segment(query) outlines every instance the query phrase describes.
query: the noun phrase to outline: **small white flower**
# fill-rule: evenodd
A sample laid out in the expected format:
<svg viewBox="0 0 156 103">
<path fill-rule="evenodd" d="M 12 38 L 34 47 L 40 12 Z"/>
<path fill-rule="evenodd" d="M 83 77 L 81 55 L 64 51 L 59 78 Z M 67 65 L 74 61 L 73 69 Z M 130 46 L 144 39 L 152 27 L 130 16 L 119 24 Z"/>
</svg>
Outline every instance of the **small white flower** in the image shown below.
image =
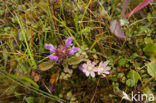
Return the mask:
<svg viewBox="0 0 156 103">
<path fill-rule="evenodd" d="M 104 61 L 106 62 L 100 62 L 99 66 L 96 70 L 97 73 L 98 71 L 98 75 L 103 75 L 103 77 L 106 77 L 106 74 L 109 74 L 109 70 L 112 69 L 108 66 L 106 65 L 108 65 L 108 61 Z"/>
<path fill-rule="evenodd" d="M 91 61 L 87 61 L 89 62 L 83 64 L 80 68 L 81 71 L 82 69 L 83 74 L 84 72 L 87 77 L 90 75 L 94 78 L 95 76 L 95 72 L 96 68 L 95 67 L 95 63 L 93 61 L 91 64 Z"/>
</svg>

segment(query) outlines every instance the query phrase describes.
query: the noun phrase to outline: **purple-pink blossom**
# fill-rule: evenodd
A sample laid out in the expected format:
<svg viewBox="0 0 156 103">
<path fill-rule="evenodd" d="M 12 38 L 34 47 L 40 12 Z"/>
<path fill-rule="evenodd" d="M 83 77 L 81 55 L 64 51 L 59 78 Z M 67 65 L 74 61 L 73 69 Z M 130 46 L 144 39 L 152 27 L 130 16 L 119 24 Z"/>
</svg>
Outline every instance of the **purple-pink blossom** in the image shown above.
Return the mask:
<svg viewBox="0 0 156 103">
<path fill-rule="evenodd" d="M 80 48 L 76 47 L 72 47 L 70 51 L 69 50 L 69 54 L 73 55 L 77 52 L 78 52 Z"/>
<path fill-rule="evenodd" d="M 90 74 L 92 78 L 93 77 L 94 79 L 95 75 L 95 69 L 96 71 L 95 63 L 90 61 L 89 61 L 86 63 L 82 64 L 82 67 L 81 65 L 80 70 L 88 77 Z"/>
<path fill-rule="evenodd" d="M 95 62 L 88 61 L 88 62 L 83 64 L 78 68 L 88 77 L 90 74 L 92 78 L 93 77 L 94 79 L 96 71 L 98 74 L 99 75 L 103 75 L 101 76 L 106 77 L 106 74 L 109 74 L 109 70 L 112 69 L 108 66 L 106 65 L 108 65 L 108 61 L 102 62 L 101 61 L 97 67 L 95 66 Z"/>
<path fill-rule="evenodd" d="M 51 56 L 50 54 L 49 59 L 54 61 L 58 61 L 58 56 L 52 55 Z"/>
<path fill-rule="evenodd" d="M 52 52 L 53 54 L 49 56 L 49 59 L 53 61 L 57 61 L 55 62 L 60 61 L 61 61 L 67 57 L 69 55 L 73 55 L 77 52 L 78 52 L 80 48 L 78 47 L 74 47 L 70 48 L 73 44 L 72 45 L 73 38 L 72 37 L 68 37 L 66 41 L 65 40 L 65 45 L 59 45 L 58 48 L 54 49 L 56 48 L 51 44 L 45 44 L 45 48 L 49 50 L 51 54 Z"/>
<path fill-rule="evenodd" d="M 46 49 L 47 49 L 51 52 L 49 53 L 55 53 L 55 49 L 56 50 L 53 45 L 49 44 L 47 44 L 45 45 Z"/>
<path fill-rule="evenodd" d="M 100 62 L 100 63 L 96 70 L 95 70 L 98 74 L 99 75 L 103 75 L 101 76 L 106 77 L 106 74 L 109 74 L 109 70 L 112 69 L 108 66 L 106 65 L 108 65 L 108 61 L 104 61 L 106 62 Z"/>
<path fill-rule="evenodd" d="M 73 45 L 72 43 L 73 39 L 72 37 L 68 37 L 66 41 L 65 40 L 65 44 L 67 48 Z"/>
</svg>

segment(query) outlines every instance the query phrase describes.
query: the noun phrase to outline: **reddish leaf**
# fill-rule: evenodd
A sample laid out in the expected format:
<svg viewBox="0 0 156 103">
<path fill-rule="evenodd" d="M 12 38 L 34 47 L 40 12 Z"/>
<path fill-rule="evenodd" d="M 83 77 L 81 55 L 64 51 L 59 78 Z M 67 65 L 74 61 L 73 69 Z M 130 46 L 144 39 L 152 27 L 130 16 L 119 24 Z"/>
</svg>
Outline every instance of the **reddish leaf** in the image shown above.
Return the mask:
<svg viewBox="0 0 156 103">
<path fill-rule="evenodd" d="M 40 80 L 40 75 L 34 71 L 32 71 L 31 74 L 31 78 L 36 82 Z"/>
<path fill-rule="evenodd" d="M 125 34 L 124 33 L 121 28 L 120 24 L 117 20 L 113 20 L 112 22 L 111 20 L 110 27 L 110 31 L 117 37 L 122 40 L 126 40 Z"/>
<path fill-rule="evenodd" d="M 131 0 L 124 0 L 123 6 L 121 14 L 120 19 L 122 19 L 124 14 L 125 14 L 125 12 L 130 1 Z"/>
<path fill-rule="evenodd" d="M 49 88 L 52 94 L 54 92 L 57 86 L 57 82 L 59 77 L 59 71 L 56 73 L 52 74 L 49 82 Z"/>
<path fill-rule="evenodd" d="M 155 1 L 153 0 L 145 0 L 141 3 L 134 9 L 126 15 L 126 18 L 130 18 L 129 17 L 137 12 L 146 6 L 152 1 Z"/>
</svg>

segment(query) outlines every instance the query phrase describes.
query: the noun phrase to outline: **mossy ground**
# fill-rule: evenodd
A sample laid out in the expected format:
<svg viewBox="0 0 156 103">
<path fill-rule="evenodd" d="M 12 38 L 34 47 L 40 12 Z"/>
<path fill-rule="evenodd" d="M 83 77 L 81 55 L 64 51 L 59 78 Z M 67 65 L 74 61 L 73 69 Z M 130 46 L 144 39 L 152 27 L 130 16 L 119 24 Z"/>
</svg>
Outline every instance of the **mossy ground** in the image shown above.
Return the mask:
<svg viewBox="0 0 156 103">
<path fill-rule="evenodd" d="M 156 18 L 155 5 L 151 4 L 128 19 L 129 23 L 121 27 L 126 36 L 126 41 L 121 40 L 115 36 L 110 31 L 110 22 L 113 20 L 119 20 L 122 9 L 123 0 L 47 0 L 0 0 L 0 76 L 0 102 L 5 103 L 61 103 L 60 101 L 75 103 L 117 103 L 121 102 L 126 103 L 126 100 L 121 101 L 123 91 L 130 95 L 132 91 L 144 93 L 148 92 L 155 94 L 156 89 L 155 80 L 156 68 L 155 64 L 156 60 L 155 58 L 156 54 L 156 32 L 155 27 L 156 23 L 155 20 Z M 49 52 L 45 48 L 45 43 L 53 44 L 56 48 L 60 42 L 64 42 L 69 36 L 72 36 L 74 40 L 73 42 L 74 46 L 81 47 L 80 51 L 73 56 L 70 56 L 68 60 L 63 64 L 54 64 L 44 65 L 44 63 L 48 61 Z M 111 67 L 110 74 L 105 78 L 97 75 L 96 78 L 86 77 L 84 73 L 79 70 L 79 66 L 87 60 L 91 60 L 97 63 L 101 61 L 109 61 L 109 66 Z M 126 13 L 132 10 L 137 4 L 131 2 L 127 9 Z M 85 57 L 85 61 L 81 59 Z"/>
</svg>

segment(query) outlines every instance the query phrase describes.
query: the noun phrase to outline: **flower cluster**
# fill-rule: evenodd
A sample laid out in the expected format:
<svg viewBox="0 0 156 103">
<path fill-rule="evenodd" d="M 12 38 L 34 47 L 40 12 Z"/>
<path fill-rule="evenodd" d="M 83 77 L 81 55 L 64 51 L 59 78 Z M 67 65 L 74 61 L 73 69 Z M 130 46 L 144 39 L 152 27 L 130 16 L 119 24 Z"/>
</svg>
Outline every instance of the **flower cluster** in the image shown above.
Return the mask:
<svg viewBox="0 0 156 103">
<path fill-rule="evenodd" d="M 112 69 L 108 66 L 106 65 L 108 65 L 108 61 L 102 62 L 100 62 L 98 67 L 95 67 L 95 62 L 88 61 L 88 62 L 81 65 L 79 69 L 84 73 L 86 73 L 84 74 L 88 77 L 90 74 L 94 79 L 95 75 L 95 71 L 96 73 L 97 71 L 98 75 L 103 75 L 101 76 L 106 77 L 106 74 L 109 74 L 109 70 Z"/>
<path fill-rule="evenodd" d="M 54 53 L 50 55 L 49 58 L 50 60 L 58 62 L 58 61 L 62 61 L 64 59 L 69 55 L 73 55 L 77 52 L 78 52 L 80 48 L 78 47 L 74 47 L 73 44 L 72 45 L 73 38 L 72 37 L 68 37 L 66 41 L 65 40 L 65 45 L 59 45 L 58 48 L 55 49 L 53 45 L 51 44 L 47 44 L 45 45 L 46 49 L 47 49 L 51 52 L 49 53 Z M 73 46 L 72 48 L 69 47 Z"/>
</svg>

